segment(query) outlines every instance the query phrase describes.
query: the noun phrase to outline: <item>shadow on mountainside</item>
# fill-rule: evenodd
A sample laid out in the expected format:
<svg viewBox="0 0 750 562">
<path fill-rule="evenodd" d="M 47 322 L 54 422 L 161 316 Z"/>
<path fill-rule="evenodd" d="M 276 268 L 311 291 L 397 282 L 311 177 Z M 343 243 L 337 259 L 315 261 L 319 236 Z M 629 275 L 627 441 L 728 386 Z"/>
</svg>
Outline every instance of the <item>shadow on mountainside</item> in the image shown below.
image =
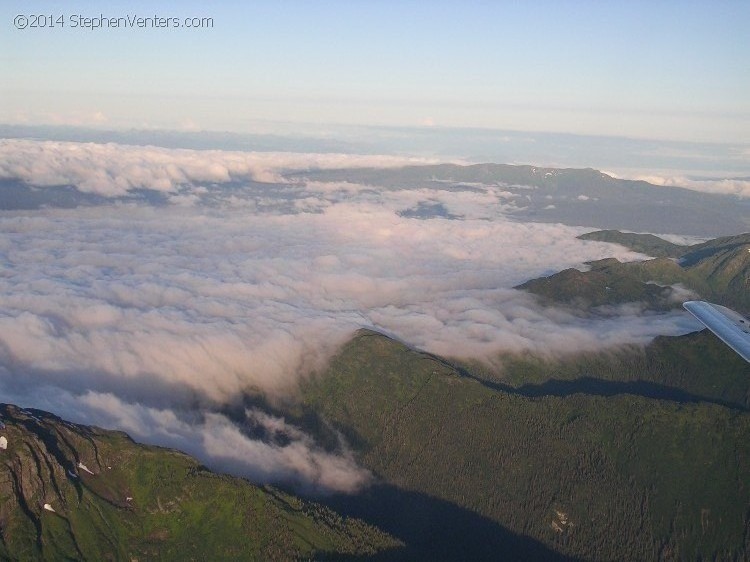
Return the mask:
<svg viewBox="0 0 750 562">
<path fill-rule="evenodd" d="M 621 381 L 600 379 L 592 377 L 583 377 L 571 380 L 551 379 L 539 384 L 526 384 L 516 387 L 497 382 L 489 381 L 464 372 L 463 376 L 476 380 L 485 386 L 494 390 L 527 397 L 542 397 L 546 396 L 563 397 L 579 394 L 607 397 L 625 394 L 647 398 L 671 401 L 683 404 L 688 403 L 708 403 L 745 411 L 748 410 L 743 404 L 690 393 L 678 388 L 643 380 L 629 381 Z"/>
<path fill-rule="evenodd" d="M 515 561 L 570 561 L 576 559 L 565 556 L 533 538 L 517 534 L 503 527 L 490 519 L 446 501 L 420 493 L 403 490 L 391 485 L 379 484 L 357 495 L 339 495 L 317 499 L 340 513 L 361 519 L 389 533 L 404 542 L 406 546 L 401 549 L 388 551 L 366 559 L 371 560 L 422 561 L 492 560 Z"/>
</svg>

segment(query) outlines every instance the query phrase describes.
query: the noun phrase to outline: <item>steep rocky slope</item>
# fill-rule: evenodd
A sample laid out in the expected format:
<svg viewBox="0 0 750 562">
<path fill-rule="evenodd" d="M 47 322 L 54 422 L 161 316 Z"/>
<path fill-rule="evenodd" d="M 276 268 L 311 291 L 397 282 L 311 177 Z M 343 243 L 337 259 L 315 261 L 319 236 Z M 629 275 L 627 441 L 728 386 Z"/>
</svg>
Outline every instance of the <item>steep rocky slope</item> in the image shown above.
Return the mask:
<svg viewBox="0 0 750 562">
<path fill-rule="evenodd" d="M 270 488 L 260 488 L 240 479 L 211 473 L 192 458 L 176 451 L 136 444 L 126 434 L 73 424 L 41 411 L 20 409 L 9 404 L 0 406 L 0 558 L 14 560 L 237 560 L 286 560 L 368 555 L 399 546 L 395 540 L 358 520 L 342 518 L 331 510 Z"/>
</svg>

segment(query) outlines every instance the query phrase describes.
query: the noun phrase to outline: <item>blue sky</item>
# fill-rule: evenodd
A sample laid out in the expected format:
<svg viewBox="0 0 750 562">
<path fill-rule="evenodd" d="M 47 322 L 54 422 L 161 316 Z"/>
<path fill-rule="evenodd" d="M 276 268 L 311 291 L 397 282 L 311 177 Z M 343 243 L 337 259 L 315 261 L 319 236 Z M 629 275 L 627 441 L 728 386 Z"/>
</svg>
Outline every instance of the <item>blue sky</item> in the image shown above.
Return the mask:
<svg viewBox="0 0 750 562">
<path fill-rule="evenodd" d="M 91 2 L 4 2 L 0 8 L 0 69 L 5 78 L 0 86 L 0 122 L 91 125 L 115 128 L 131 127 L 252 131 L 264 124 L 283 121 L 318 127 L 335 124 L 472 127 L 742 143 L 750 142 L 750 2 L 593 2 L 435 2 L 381 1 L 302 2 L 288 1 L 206 4 L 195 2 L 132 2 L 107 5 Z M 213 28 L 197 30 L 176 29 L 71 29 L 71 16 L 213 17 Z M 15 15 L 46 14 L 64 18 L 65 28 L 14 29 Z"/>
</svg>

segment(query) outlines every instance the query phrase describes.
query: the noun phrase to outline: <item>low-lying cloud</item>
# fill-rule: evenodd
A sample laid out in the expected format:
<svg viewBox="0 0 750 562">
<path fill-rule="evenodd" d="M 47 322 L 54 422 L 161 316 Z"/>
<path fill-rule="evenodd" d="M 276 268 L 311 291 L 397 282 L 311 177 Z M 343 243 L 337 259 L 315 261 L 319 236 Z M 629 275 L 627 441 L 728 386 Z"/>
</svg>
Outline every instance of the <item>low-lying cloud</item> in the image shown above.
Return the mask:
<svg viewBox="0 0 750 562">
<path fill-rule="evenodd" d="M 634 178 L 638 180 L 646 181 L 652 184 L 660 186 L 678 187 L 706 193 L 735 195 L 742 198 L 750 198 L 750 180 L 746 179 L 725 178 L 721 179 L 693 179 L 683 176 L 670 176 L 652 175 L 640 175 Z"/>
<path fill-rule="evenodd" d="M 253 409 L 245 409 L 245 419 L 254 426 L 284 436 L 280 443 L 254 438 L 243 430 L 243 420 L 231 419 L 221 413 L 149 406 L 136 402 L 125 401 L 113 394 L 90 391 L 78 394 L 50 386 L 26 388 L 24 384 L 8 384 L 7 377 L 0 377 L 0 388 L 6 402 L 29 402 L 29 394 L 33 393 L 34 406 L 86 424 L 119 429 L 127 432 L 134 438 L 142 442 L 175 448 L 194 456 L 217 470 L 246 477 L 257 483 L 285 483 L 310 494 L 323 494 L 333 492 L 351 493 L 360 489 L 372 480 L 372 475 L 365 469 L 359 466 L 343 441 L 337 451 L 327 451 L 318 446 L 310 436 L 281 419 Z"/>
<path fill-rule="evenodd" d="M 513 203 L 496 185 L 468 190 L 417 189 L 387 190 L 351 183 L 315 183 L 297 180 L 292 198 L 270 185 L 266 191 L 253 185 L 254 198 L 244 198 L 242 182 L 217 205 L 205 205 L 200 198 L 185 205 L 116 204 L 65 210 L 0 212 L 0 383 L 6 395 L 25 405 L 51 409 L 74 420 L 121 428 L 148 442 L 176 446 L 194 454 L 211 466 L 264 481 L 303 483 L 310 489 L 352 491 L 369 479 L 343 447 L 337 454 L 323 451 L 308 436 L 279 419 L 248 410 L 254 424 L 283 427 L 291 442 L 281 445 L 254 439 L 220 413 L 223 405 L 236 403 L 244 393 L 259 391 L 276 398 L 294 393 L 301 378 L 323 369 L 329 357 L 359 327 L 379 329 L 427 351 L 450 356 L 484 358 L 509 350 L 559 354 L 629 343 L 646 343 L 656 335 L 685 333 L 697 325 L 683 312 L 644 316 L 638 308 L 622 309 L 617 317 L 588 319 L 564 310 L 541 307 L 531 295 L 511 289 L 525 280 L 606 256 L 630 260 L 640 256 L 615 245 L 575 239 L 585 228 L 511 221 L 505 214 Z M 242 154 L 91 145 L 87 171 L 78 158 L 63 158 L 59 143 L 20 141 L 27 154 L 49 150 L 60 158 L 52 169 L 9 168 L 6 153 L 2 173 L 25 181 L 76 182 L 79 187 L 113 194 L 136 185 L 155 185 L 167 175 L 171 186 L 187 180 L 195 192 L 224 174 L 216 167 L 244 159 Z M 303 162 L 339 162 L 340 155 L 257 155 L 248 169 L 279 172 Z M 413 218 L 403 211 L 421 206 L 443 209 L 451 218 Z M 258 176 L 229 171 L 232 181 Z M 102 185 L 87 182 L 93 177 L 109 177 Z M 125 179 L 112 167 L 119 157 Z M 179 174 L 169 166 L 180 160 Z"/>
<path fill-rule="evenodd" d="M 362 167 L 394 167 L 416 164 L 434 163 L 434 160 L 393 156 L 332 154 L 267 153 L 209 150 L 171 149 L 150 146 L 132 146 L 128 145 L 6 139 L 0 139 L 0 179 L 17 179 L 32 185 L 41 187 L 60 186 L 75 186 L 79 191 L 109 197 L 121 197 L 134 190 L 143 189 L 174 194 L 182 186 L 201 183 L 224 183 L 247 180 L 267 183 L 282 182 L 280 171 Z"/>
</svg>

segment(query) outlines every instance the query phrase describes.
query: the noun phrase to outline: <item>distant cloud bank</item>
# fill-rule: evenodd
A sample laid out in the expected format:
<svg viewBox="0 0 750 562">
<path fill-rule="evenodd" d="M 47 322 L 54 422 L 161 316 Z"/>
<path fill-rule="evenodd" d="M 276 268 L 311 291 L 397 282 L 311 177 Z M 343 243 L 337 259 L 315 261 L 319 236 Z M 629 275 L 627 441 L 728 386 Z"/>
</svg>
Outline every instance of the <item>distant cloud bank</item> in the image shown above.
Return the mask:
<svg viewBox="0 0 750 562">
<path fill-rule="evenodd" d="M 72 186 L 82 192 L 108 197 L 123 197 L 136 190 L 151 190 L 167 194 L 176 194 L 187 186 L 247 181 L 266 183 L 284 183 L 282 173 L 326 169 L 340 169 L 364 167 L 387 168 L 444 162 L 466 163 L 460 160 L 409 157 L 388 155 L 362 155 L 327 153 L 253 152 L 218 150 L 195 150 L 144 146 L 16 139 L 0 139 L 0 179 L 15 179 L 37 187 Z M 750 197 L 750 179 L 694 179 L 686 175 L 669 175 L 657 173 L 632 173 L 623 175 L 605 171 L 609 175 L 645 181 L 658 186 L 678 187 L 700 192 L 735 195 L 745 198 Z"/>
<path fill-rule="evenodd" d="M 734 195 L 744 198 L 750 198 L 750 179 L 713 179 L 697 180 L 682 176 L 639 175 L 634 178 L 639 180 L 646 181 L 655 185 L 663 186 L 678 187 L 706 193 L 727 194 Z"/>
<path fill-rule="evenodd" d="M 131 146 L 127 145 L 5 139 L 0 139 L 0 178 L 20 180 L 39 187 L 71 185 L 83 192 L 109 197 L 122 196 L 133 190 L 144 189 L 170 193 L 187 184 L 214 183 L 248 180 L 270 183 L 283 181 L 278 172 L 283 171 L 361 167 L 376 167 L 380 168 L 435 163 L 432 159 L 371 155 L 278 153 L 205 150 L 171 149 L 152 146 Z"/>
</svg>

